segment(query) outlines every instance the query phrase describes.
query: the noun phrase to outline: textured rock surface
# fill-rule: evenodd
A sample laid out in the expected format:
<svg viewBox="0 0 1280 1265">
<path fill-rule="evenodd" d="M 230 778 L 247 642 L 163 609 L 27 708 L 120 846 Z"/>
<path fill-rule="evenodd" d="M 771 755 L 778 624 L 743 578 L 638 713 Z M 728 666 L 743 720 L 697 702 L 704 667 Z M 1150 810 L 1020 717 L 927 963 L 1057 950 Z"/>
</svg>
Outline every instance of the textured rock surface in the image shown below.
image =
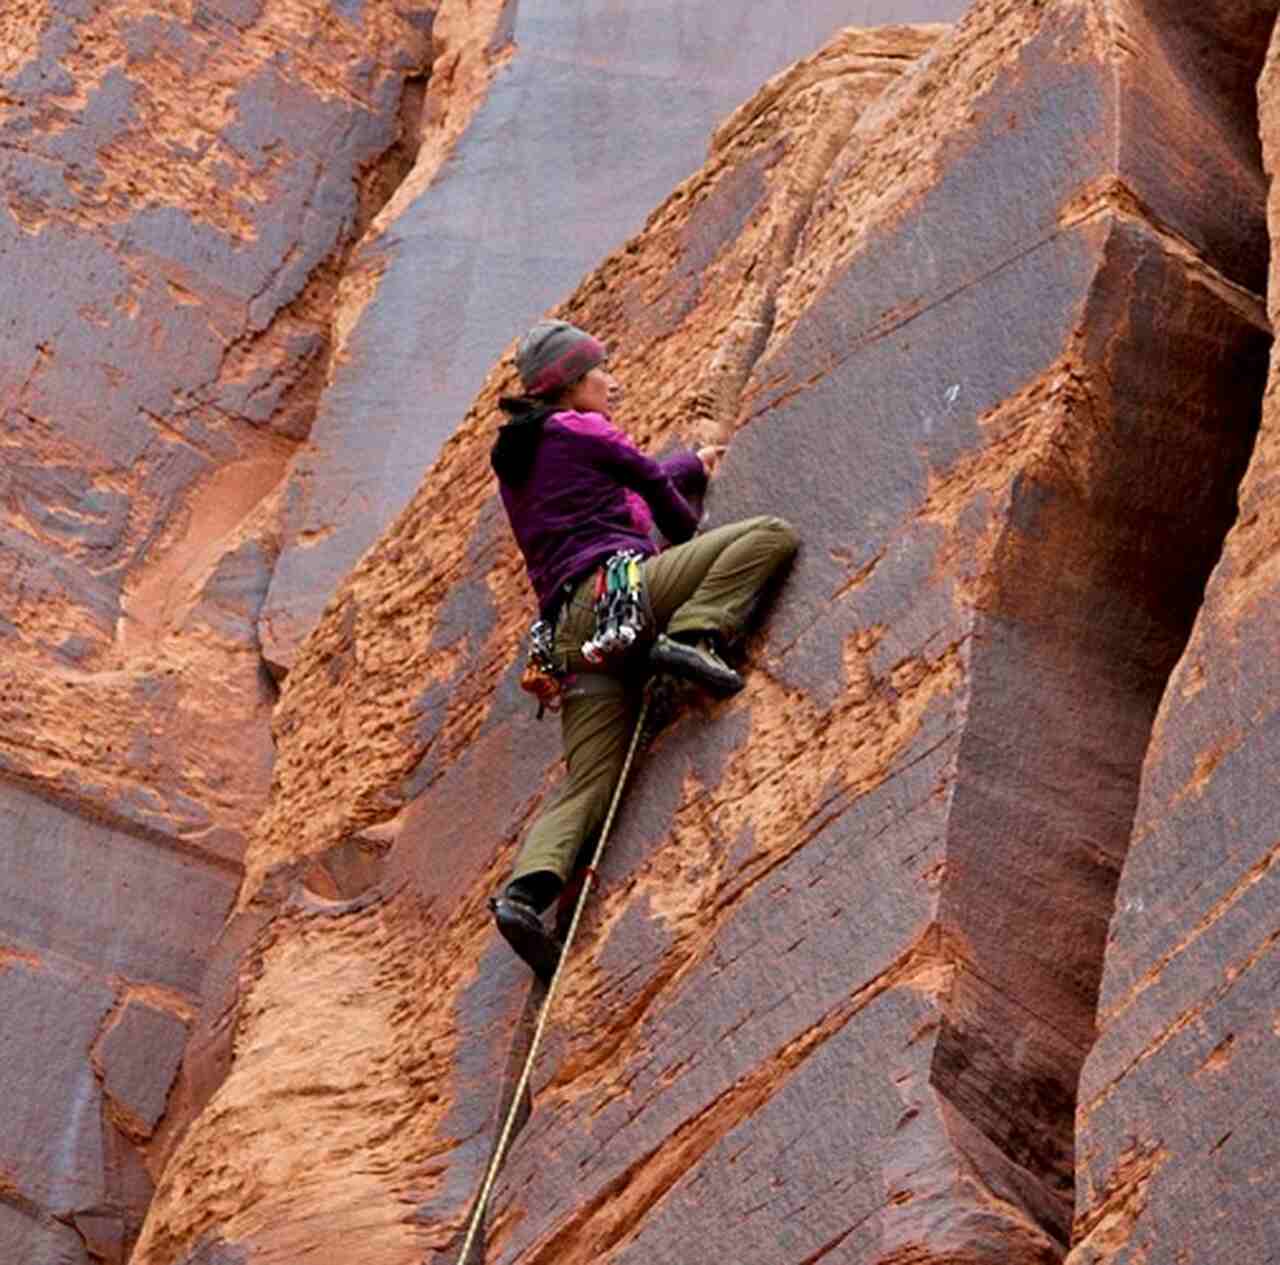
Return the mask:
<svg viewBox="0 0 1280 1265">
<path fill-rule="evenodd" d="M 1072 1223 L 1075 1083 L 1089 1043 L 1115 884 L 1128 847 L 1150 728 L 1235 510 L 1235 489 L 1253 446 L 1266 360 L 1264 185 L 1247 87 L 1274 15 L 1270 6 L 1196 11 L 1151 0 L 985 0 L 882 96 L 927 35 L 906 30 L 846 36 L 769 85 L 718 131 L 709 162 L 579 288 L 563 310 L 609 340 L 632 395 L 621 420 L 651 448 L 683 439 L 733 438 L 711 505 L 716 520 L 777 508 L 796 520 L 806 544 L 753 656 L 749 689 L 731 704 L 686 712 L 637 777 L 535 1083 L 535 1104 L 496 1189 L 487 1260 L 526 1264 L 688 1259 L 688 1250 L 741 1262 L 1053 1262 L 1066 1255 Z M 527 595 L 486 467 L 498 371 L 410 504 L 342 586 L 290 675 L 276 715 L 276 779 L 220 960 L 221 991 L 201 1027 L 213 1096 L 167 1166 L 136 1257 L 139 1264 L 349 1260 L 353 1224 L 367 1261 L 452 1260 L 536 1000 L 484 919 L 483 902 L 556 772 L 550 737 L 532 731 L 515 679 Z M 1152 1162 L 1140 1152 L 1116 1168 L 1122 1182 Z"/>
<path fill-rule="evenodd" d="M 1276 699 L 1276 600 L 1280 587 L 1280 523 L 1276 511 L 1280 461 L 1280 424 L 1273 359 L 1258 444 L 1240 492 L 1239 518 L 1227 540 L 1189 644 L 1162 702 L 1144 772 L 1133 842 L 1118 892 L 1098 1017 L 1100 1033 L 1080 1084 L 1078 1246 L 1069 1258 L 1073 1265 L 1150 1261 L 1221 1263 L 1274 1260 L 1279 1249 L 1271 1188 L 1280 1160 L 1280 1125 L 1273 1093 L 1280 1067 L 1277 841 L 1274 767 L 1278 718 Z M 1280 53 L 1273 45 L 1261 86 L 1261 132 L 1271 181 L 1270 218 L 1273 241 L 1280 232 L 1280 190 L 1274 182 L 1280 143 Z M 1241 63 L 1246 84 L 1256 74 L 1263 22 L 1257 18 Z M 1280 311 L 1274 253 L 1268 300 L 1273 323 Z"/>
<path fill-rule="evenodd" d="M 88 3 L 6 5 L 0 20 L 0 250 L 5 266 L 0 321 L 0 977 L 4 1019 L 0 1065 L 0 1259 L 18 1265 L 123 1260 L 136 1235 L 167 1145 L 162 1122 L 211 948 L 234 895 L 246 833 L 270 786 L 272 686 L 261 665 L 255 622 L 277 551 L 274 491 L 310 422 L 326 364 L 336 281 L 344 256 L 411 163 L 403 148 L 431 50 L 433 0 L 314 6 L 283 0 Z"/>
<path fill-rule="evenodd" d="M 534 1103 L 494 1195 L 486 1259 L 522 1265 L 722 1258 L 750 1265 L 1265 1261 L 1274 1255 L 1275 903 L 1269 772 L 1277 432 L 1273 383 L 1254 448 L 1269 337 L 1261 295 L 1269 247 L 1254 87 L 1275 18 L 1275 0 L 981 0 L 960 26 L 848 31 L 776 77 L 716 129 L 707 161 L 562 308 L 607 339 L 631 394 L 621 419 L 646 445 L 731 439 L 712 518 L 779 509 L 801 527 L 805 548 L 751 654 L 750 689 L 727 706 L 688 706 L 641 767 L 534 1081 Z M 539 1001 L 489 927 L 482 905 L 558 771 L 551 728 L 535 729 L 515 681 L 528 595 L 485 462 L 503 370 L 480 382 L 508 338 L 620 238 L 701 153 L 710 121 L 764 75 L 844 21 L 886 16 L 878 2 L 807 6 L 780 30 L 777 5 L 617 7 L 572 17 L 543 2 L 211 0 L 168 7 L 133 0 L 0 14 L 0 250 L 10 267 L 0 368 L 0 1014 L 0 1260 L 42 1265 L 125 1261 L 154 1194 L 136 1265 L 451 1262 Z M 267 795 L 275 695 L 262 652 L 291 670 L 273 722 L 280 756 L 236 900 L 246 839 Z M 298 647 L 335 585 L 433 464 L 415 497 L 339 588 L 311 642 Z M 410 165 L 419 109 L 426 124 L 417 163 L 348 265 L 347 252 Z M 1275 167 L 1277 52 L 1264 79 L 1262 134 Z M 921 0 L 912 17 L 953 17 L 959 5 Z"/>
<path fill-rule="evenodd" d="M 427 117 L 432 121 L 417 168 L 379 222 L 382 231 L 365 242 L 344 282 L 339 355 L 307 450 L 295 461 L 287 489 L 283 550 L 262 615 L 262 641 L 271 662 L 287 667 L 337 584 L 409 499 L 508 342 L 575 285 L 583 273 L 639 227 L 647 213 L 702 162 L 709 130 L 771 74 L 815 48 L 847 23 L 955 20 L 966 0 L 810 0 L 781 12 L 776 0 L 744 0 L 728 6 L 669 0 L 639 6 L 566 6 L 554 0 L 487 1 L 444 8 L 435 31 L 446 49 Z"/>
<path fill-rule="evenodd" d="M 360 18 L 285 3 L 47 6 L 13 20 L 0 87 L 4 204 L 0 236 L 10 276 L 2 302 L 6 353 L 0 371 L 5 519 L 0 526 L 0 634 L 6 647 L 4 771 L 143 826 L 176 829 L 197 848 L 225 852 L 214 821 L 241 826 L 256 813 L 269 760 L 254 624 L 275 553 L 274 526 L 260 508 L 309 422 L 324 366 L 338 261 L 406 166 L 396 155 L 404 82 L 429 59 L 430 4 L 394 6 L 385 0 Z M 183 731 L 182 710 L 199 714 L 204 748 L 185 769 L 164 767 L 166 753 L 146 749 L 148 736 Z M 255 722 L 261 737 L 228 753 L 227 735 Z M 72 716 L 92 717 L 117 739 L 76 732 Z M 151 724 L 125 719 L 140 708 Z"/>
</svg>

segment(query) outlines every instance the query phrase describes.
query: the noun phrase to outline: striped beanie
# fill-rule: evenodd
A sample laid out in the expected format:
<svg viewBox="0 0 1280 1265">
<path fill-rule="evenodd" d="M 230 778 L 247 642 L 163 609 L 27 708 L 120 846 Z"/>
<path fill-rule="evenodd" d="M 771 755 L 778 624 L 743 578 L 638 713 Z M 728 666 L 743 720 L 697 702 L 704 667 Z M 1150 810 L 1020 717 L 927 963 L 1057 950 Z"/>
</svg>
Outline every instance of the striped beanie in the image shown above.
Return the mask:
<svg viewBox="0 0 1280 1265">
<path fill-rule="evenodd" d="M 584 331 L 565 321 L 548 319 L 538 322 L 520 342 L 515 355 L 516 365 L 525 389 L 531 396 L 550 396 L 577 381 L 606 359 L 606 351 L 603 345 Z"/>
</svg>

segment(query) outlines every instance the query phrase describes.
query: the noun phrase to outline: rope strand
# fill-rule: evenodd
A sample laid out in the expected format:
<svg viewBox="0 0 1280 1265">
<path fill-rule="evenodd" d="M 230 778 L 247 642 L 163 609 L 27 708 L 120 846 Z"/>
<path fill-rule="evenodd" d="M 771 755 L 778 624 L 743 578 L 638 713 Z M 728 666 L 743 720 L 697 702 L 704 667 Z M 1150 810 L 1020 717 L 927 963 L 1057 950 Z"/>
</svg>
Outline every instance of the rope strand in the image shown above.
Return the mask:
<svg viewBox="0 0 1280 1265">
<path fill-rule="evenodd" d="M 510 1141 L 519 1107 L 531 1076 L 533 1064 L 541 1042 L 558 985 L 591 887 L 597 876 L 597 866 L 603 853 L 644 727 L 650 700 L 650 693 L 647 685 L 626 756 L 578 897 L 556 968 L 549 983 L 532 1039 L 508 1112 L 472 1211 L 465 1240 L 456 1265 L 466 1265 L 487 1208 L 487 1203 Z"/>
</svg>

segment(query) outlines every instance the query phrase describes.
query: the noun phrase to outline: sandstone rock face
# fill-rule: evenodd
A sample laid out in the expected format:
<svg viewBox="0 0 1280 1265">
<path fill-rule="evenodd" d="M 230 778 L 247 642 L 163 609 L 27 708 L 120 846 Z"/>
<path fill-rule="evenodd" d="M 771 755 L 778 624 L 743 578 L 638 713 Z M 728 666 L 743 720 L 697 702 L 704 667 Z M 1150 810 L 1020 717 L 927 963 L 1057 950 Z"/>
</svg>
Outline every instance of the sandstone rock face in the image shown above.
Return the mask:
<svg viewBox="0 0 1280 1265">
<path fill-rule="evenodd" d="M 966 1 L 812 0 L 782 9 L 775 0 L 748 0 L 728 6 L 673 0 L 636 6 L 566 6 L 553 0 L 485 0 L 457 13 L 447 6 L 435 28 L 445 48 L 428 112 L 430 125 L 417 168 L 362 247 L 345 279 L 339 320 L 342 342 L 308 447 L 294 462 L 287 489 L 282 552 L 262 614 L 262 641 L 271 663 L 287 668 L 339 581 L 408 501 L 506 345 L 642 223 L 645 215 L 703 160 L 708 132 L 771 74 L 820 45 L 838 26 L 903 20 L 944 21 L 960 17 Z"/>
<path fill-rule="evenodd" d="M 274 492 L 309 425 L 327 362 L 334 290 L 344 256 L 411 163 L 403 151 L 432 51 L 433 0 L 310 6 L 279 0 L 53 4 L 41 0 L 0 14 L 0 256 L 5 263 L 0 364 L 0 924 L 0 1259 L 17 1265 L 124 1260 L 136 1235 L 176 1121 L 164 1119 L 212 946 L 234 897 L 246 833 L 269 789 L 273 688 L 262 668 L 255 623 L 278 548 Z"/>
<path fill-rule="evenodd" d="M 707 160 L 560 309 L 606 338 L 630 394 L 619 418 L 646 446 L 731 441 L 711 502 L 713 522 L 774 509 L 799 526 L 805 548 L 750 652 L 749 690 L 724 706 L 690 701 L 639 768 L 489 1212 L 485 1259 L 518 1265 L 720 1258 L 763 1265 L 1270 1260 L 1276 941 L 1267 765 L 1277 430 L 1266 374 L 1267 197 L 1253 90 L 1277 14 L 1273 0 L 980 0 L 958 26 L 846 30 L 774 78 L 716 128 Z M 888 16 L 888 5 L 737 6 L 616 7 L 573 17 L 549 3 L 205 0 L 187 6 L 37 4 L 0 20 L 6 290 L 0 533 L 0 1006 L 0 1134 L 0 1259 L 37 1265 L 452 1261 L 541 996 L 490 930 L 483 903 L 559 771 L 552 728 L 535 728 L 516 681 L 529 595 L 486 468 L 504 343 L 618 241 L 695 161 L 713 118 L 842 22 Z M 1276 52 L 1263 82 L 1262 137 L 1274 168 Z M 418 161 L 353 257 L 347 254 L 410 165 L 422 110 Z M 911 17 L 952 18 L 960 6 L 922 0 Z M 261 657 L 290 672 L 279 704 Z"/>
<path fill-rule="evenodd" d="M 1253 449 L 1270 333 L 1260 297 L 1268 261 L 1261 162 L 1250 98 L 1275 6 L 1198 6 L 1156 0 L 982 0 L 922 57 L 937 31 L 846 33 L 772 81 L 717 131 L 708 163 L 592 274 L 561 309 L 612 346 L 630 396 L 619 418 L 646 445 L 732 440 L 710 504 L 716 522 L 763 510 L 786 513 L 805 546 L 751 655 L 749 688 L 729 705 L 689 707 L 642 764 L 538 1065 L 531 1111 L 498 1182 L 484 1259 L 512 1264 L 682 1261 L 696 1255 L 762 1265 L 821 1261 L 966 1265 L 1062 1261 L 1071 1245 L 1079 1068 L 1091 1044 L 1115 885 L 1126 860 L 1150 734 L 1164 698 L 1144 796 L 1159 768 L 1168 715 L 1204 694 L 1204 740 L 1178 739 L 1179 768 L 1198 761 L 1200 783 L 1190 813 L 1228 759 L 1207 669 L 1170 689 Z M 363 1260 L 452 1260 L 528 1034 L 537 992 L 491 931 L 483 911 L 515 845 L 557 774 L 553 736 L 534 729 L 517 687 L 520 636 L 529 616 L 520 563 L 492 493 L 486 457 L 506 370 L 496 370 L 401 515 L 343 583 L 285 682 L 274 724 L 279 754 L 270 806 L 255 833 L 197 1041 L 207 1051 L 205 1110 L 165 1169 L 135 1260 L 141 1265 L 350 1260 L 354 1227 Z M 1120 1016 L 1086 1077 L 1081 1259 L 1164 1260 L 1163 1249 L 1115 1230 L 1147 1198 L 1160 1150 L 1125 1148 L 1096 1091 L 1141 1051 L 1127 995 L 1158 998 L 1181 1033 L 1182 1002 L 1140 985 L 1182 935 L 1208 924 L 1195 884 L 1142 825 L 1127 883 L 1142 889 L 1141 856 L 1173 866 L 1189 894 L 1156 933 L 1125 944 L 1123 891 L 1109 1006 Z M 1223 608 L 1237 627 L 1266 570 L 1265 473 L 1253 473 L 1251 552 L 1239 570 L 1256 578 Z M 1265 843 L 1219 894 L 1244 916 L 1266 892 Z M 1240 1087 L 1265 1058 L 1265 1019 L 1247 1029 L 1231 1006 L 1214 1020 L 1243 1042 Z M 1242 964 L 1267 963 L 1272 929 L 1243 926 L 1232 943 Z M 1181 1059 L 1114 1102 L 1156 1103 Z M 1265 1163 L 1263 1126 L 1255 1114 L 1244 1132 Z M 1234 1046 L 1219 1045 L 1211 1075 L 1230 1065 Z M 1261 1213 L 1266 1193 L 1233 1193 Z"/>
<path fill-rule="evenodd" d="M 1280 1161 L 1273 1087 L 1280 1069 L 1277 1047 L 1277 848 L 1274 801 L 1275 668 L 1280 417 L 1277 413 L 1273 360 L 1257 447 L 1240 491 L 1238 519 L 1227 540 L 1190 641 L 1163 697 L 1144 771 L 1133 842 L 1118 891 L 1098 1014 L 1099 1037 L 1081 1080 L 1079 1126 L 1078 1246 L 1069 1259 L 1075 1265 L 1141 1260 L 1215 1262 L 1271 1260 L 1277 1247 L 1275 1215 L 1264 1192 Z M 1271 184 L 1269 215 L 1273 240 L 1280 230 L 1280 197 L 1275 178 L 1280 129 L 1277 89 L 1278 51 L 1272 46 L 1261 86 L 1261 132 Z M 1246 84 L 1257 74 L 1256 29 L 1240 64 Z M 1278 315 L 1275 255 L 1268 298 L 1273 323 Z"/>
<path fill-rule="evenodd" d="M 485 417 L 463 428 L 465 451 L 429 485 L 417 529 L 393 548 L 411 590 L 399 617 L 409 620 L 374 652 L 391 666 L 415 646 L 404 705 L 418 740 L 373 714 L 391 700 L 352 693 L 364 602 L 344 597 L 335 619 L 348 630 L 292 672 L 278 737 L 339 795 L 311 800 L 294 763 L 283 769 L 280 816 L 262 827 L 233 935 L 246 925 L 262 928 L 242 965 L 235 1062 L 176 1156 L 137 1259 L 182 1260 L 200 1244 L 265 1260 L 305 1252 L 337 1260 L 350 1246 L 333 1228 L 357 1206 L 369 1259 L 407 1260 L 448 1243 L 485 1155 L 486 1128 L 525 996 L 522 977 L 477 912 L 505 857 L 493 855 L 493 840 L 514 835 L 555 769 L 548 743 L 529 741 L 511 667 L 525 617 L 522 580 L 484 468 L 495 382 L 480 405 Z M 715 139 L 713 162 L 654 217 L 639 267 L 617 258 L 592 286 L 597 304 L 624 303 L 628 319 L 661 309 L 624 355 L 622 372 L 655 348 L 672 324 L 689 327 L 685 361 L 645 420 L 656 437 L 679 426 L 714 432 L 725 390 L 739 391 L 787 249 L 791 249 L 822 175 L 860 110 L 940 33 L 899 29 L 877 37 L 850 35 L 770 88 L 726 122 Z M 282 1005 L 291 1011 L 287 1079 L 315 1097 L 307 1148 L 280 1146 L 278 1132 L 294 1109 L 275 1077 Z M 340 712 L 329 739 L 359 745 L 359 758 L 314 749 L 315 690 L 323 682 L 326 710 L 342 697 L 371 708 L 366 720 Z M 429 823 L 440 813 L 471 821 L 475 836 L 435 830 Z M 363 1155 L 357 1167 L 317 1162 L 320 1152 Z M 441 954 L 424 952 L 423 937 L 453 927 Z M 313 985 L 296 972 L 304 957 L 322 972 Z M 620 317 L 602 308 L 592 319 L 618 330 Z M 449 1162 L 419 1168 L 418 1157 L 437 1150 Z M 231 985 L 209 1008 L 217 1014 L 236 997 Z M 301 791 L 312 804 L 296 815 L 289 800 Z M 400 819 L 366 830 L 410 801 Z M 684 253 L 699 241 L 704 255 L 691 264 Z M 391 862 L 367 862 L 394 844 Z M 684 205 L 693 199 L 701 212 L 691 222 Z M 208 1057 L 226 1059 L 211 1037 Z"/>
</svg>

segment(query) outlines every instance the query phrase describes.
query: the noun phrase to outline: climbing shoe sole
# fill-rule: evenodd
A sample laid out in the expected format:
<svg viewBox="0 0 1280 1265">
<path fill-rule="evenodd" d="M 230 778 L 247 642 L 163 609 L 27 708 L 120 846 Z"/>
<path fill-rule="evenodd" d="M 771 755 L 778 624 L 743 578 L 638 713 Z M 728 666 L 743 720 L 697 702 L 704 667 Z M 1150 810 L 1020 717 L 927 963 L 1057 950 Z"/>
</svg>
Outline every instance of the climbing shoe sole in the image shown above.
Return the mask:
<svg viewBox="0 0 1280 1265">
<path fill-rule="evenodd" d="M 726 698 L 740 691 L 744 685 L 742 677 L 722 661 L 708 647 L 680 642 L 664 634 L 657 637 L 650 650 L 649 657 L 650 666 L 657 672 L 665 673 L 696 684 L 718 697 Z"/>
<path fill-rule="evenodd" d="M 514 951 L 543 983 L 549 983 L 559 961 L 561 946 L 546 929 L 537 914 L 532 909 L 504 897 L 490 898 L 489 904 L 498 930 Z"/>
</svg>

